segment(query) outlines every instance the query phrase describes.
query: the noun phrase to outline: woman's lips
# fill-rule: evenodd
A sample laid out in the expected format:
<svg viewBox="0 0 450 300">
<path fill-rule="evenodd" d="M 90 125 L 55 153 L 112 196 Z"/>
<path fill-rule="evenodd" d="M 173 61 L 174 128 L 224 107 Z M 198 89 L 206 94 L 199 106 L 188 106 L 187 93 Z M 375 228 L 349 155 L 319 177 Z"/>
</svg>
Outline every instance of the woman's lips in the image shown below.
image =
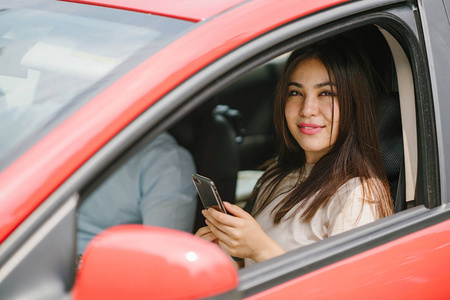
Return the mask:
<svg viewBox="0 0 450 300">
<path fill-rule="evenodd" d="M 301 133 L 308 135 L 313 135 L 321 131 L 325 126 L 321 126 L 316 124 L 302 123 L 300 124 L 298 124 L 299 130 L 300 128 Z"/>
</svg>

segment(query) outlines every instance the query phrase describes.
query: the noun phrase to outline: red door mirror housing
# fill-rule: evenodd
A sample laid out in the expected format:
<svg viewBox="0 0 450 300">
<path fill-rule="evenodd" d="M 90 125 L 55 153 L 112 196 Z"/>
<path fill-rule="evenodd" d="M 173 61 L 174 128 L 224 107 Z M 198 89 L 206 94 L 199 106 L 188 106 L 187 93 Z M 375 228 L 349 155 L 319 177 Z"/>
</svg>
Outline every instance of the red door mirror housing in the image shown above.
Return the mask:
<svg viewBox="0 0 450 300">
<path fill-rule="evenodd" d="M 184 299 L 203 298 L 235 291 L 238 285 L 238 273 L 231 260 L 218 246 L 187 233 L 170 229 L 139 225 L 121 225 L 107 230 L 94 238 L 88 246 L 82 260 L 80 268 L 77 273 L 75 283 L 71 293 L 74 300 L 85 299 Z"/>
</svg>

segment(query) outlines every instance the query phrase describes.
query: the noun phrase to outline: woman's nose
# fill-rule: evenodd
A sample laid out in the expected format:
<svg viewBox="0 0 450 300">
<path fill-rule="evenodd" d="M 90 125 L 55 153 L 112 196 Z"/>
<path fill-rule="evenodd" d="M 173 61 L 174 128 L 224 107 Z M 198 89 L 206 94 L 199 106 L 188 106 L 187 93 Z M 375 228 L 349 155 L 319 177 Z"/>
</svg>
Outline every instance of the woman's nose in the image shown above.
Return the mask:
<svg viewBox="0 0 450 300">
<path fill-rule="evenodd" d="M 305 98 L 300 108 L 300 115 L 307 117 L 317 115 L 318 111 L 318 99 L 315 97 L 311 96 Z"/>
</svg>

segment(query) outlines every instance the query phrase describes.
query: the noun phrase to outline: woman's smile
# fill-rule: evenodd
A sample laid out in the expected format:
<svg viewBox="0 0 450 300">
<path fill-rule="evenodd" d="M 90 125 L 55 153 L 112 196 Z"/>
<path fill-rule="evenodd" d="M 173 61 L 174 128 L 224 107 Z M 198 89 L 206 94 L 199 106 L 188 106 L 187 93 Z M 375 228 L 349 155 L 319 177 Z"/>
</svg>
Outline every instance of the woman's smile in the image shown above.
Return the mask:
<svg viewBox="0 0 450 300">
<path fill-rule="evenodd" d="M 298 124 L 298 126 L 300 128 L 300 132 L 307 135 L 313 135 L 320 132 L 325 126 L 321 126 L 316 124 L 306 123 L 302 123 Z"/>
</svg>

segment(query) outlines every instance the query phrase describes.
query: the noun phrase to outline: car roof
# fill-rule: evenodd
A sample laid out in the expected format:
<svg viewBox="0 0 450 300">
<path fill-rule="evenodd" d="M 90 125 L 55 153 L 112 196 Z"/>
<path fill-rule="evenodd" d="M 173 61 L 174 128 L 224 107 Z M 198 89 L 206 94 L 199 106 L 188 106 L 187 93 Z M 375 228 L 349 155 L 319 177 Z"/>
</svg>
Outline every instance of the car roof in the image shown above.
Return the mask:
<svg viewBox="0 0 450 300">
<path fill-rule="evenodd" d="M 196 22 L 212 17 L 248 0 L 195 0 L 191 1 L 181 0 L 161 0 L 157 1 L 139 0 L 129 1 L 131 0 L 62 0 L 64 1 L 116 8 L 121 9 L 148 13 L 176 18 Z"/>
</svg>

